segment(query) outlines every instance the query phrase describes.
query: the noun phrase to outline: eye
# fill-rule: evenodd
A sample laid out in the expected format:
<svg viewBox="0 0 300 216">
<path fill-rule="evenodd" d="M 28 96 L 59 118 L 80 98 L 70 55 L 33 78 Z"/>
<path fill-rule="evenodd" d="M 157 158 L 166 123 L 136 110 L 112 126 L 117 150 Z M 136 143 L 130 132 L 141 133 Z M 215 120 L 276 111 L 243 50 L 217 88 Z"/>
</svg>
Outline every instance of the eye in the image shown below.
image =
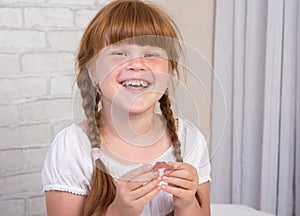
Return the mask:
<svg viewBox="0 0 300 216">
<path fill-rule="evenodd" d="M 149 58 L 154 57 L 158 57 L 158 54 L 154 53 L 148 53 L 144 55 L 144 57 Z"/>
<path fill-rule="evenodd" d="M 115 55 L 122 56 L 127 56 L 127 53 L 123 51 L 115 51 L 111 54 Z"/>
</svg>

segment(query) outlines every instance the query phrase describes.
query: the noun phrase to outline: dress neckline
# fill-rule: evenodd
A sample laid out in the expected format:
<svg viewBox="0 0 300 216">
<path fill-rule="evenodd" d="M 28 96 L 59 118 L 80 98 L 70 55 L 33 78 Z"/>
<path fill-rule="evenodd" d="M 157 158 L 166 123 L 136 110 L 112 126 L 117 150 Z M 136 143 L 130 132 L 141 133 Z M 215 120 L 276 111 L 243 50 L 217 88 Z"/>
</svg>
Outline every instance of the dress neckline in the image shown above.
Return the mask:
<svg viewBox="0 0 300 216">
<path fill-rule="evenodd" d="M 102 155 L 102 158 L 108 160 L 109 162 L 116 163 L 121 166 L 135 166 L 140 164 L 153 163 L 160 161 L 161 161 L 169 155 L 173 155 L 172 149 L 173 151 L 173 146 L 172 144 L 169 148 L 160 155 L 152 160 L 148 162 L 138 162 L 130 164 L 126 164 L 112 158 L 108 155 L 101 151 Z M 83 138 L 86 144 L 89 144 L 89 146 L 83 149 L 88 149 L 88 152 L 85 151 L 90 158 L 91 158 L 91 152 L 91 144 L 87 135 L 81 127 L 77 124 L 73 123 L 73 127 L 75 127 L 75 130 L 80 134 L 79 140 L 81 140 L 80 138 Z M 178 118 L 176 118 L 178 124 L 177 125 L 177 131 L 178 137 L 180 137 L 182 132 L 182 119 Z"/>
</svg>

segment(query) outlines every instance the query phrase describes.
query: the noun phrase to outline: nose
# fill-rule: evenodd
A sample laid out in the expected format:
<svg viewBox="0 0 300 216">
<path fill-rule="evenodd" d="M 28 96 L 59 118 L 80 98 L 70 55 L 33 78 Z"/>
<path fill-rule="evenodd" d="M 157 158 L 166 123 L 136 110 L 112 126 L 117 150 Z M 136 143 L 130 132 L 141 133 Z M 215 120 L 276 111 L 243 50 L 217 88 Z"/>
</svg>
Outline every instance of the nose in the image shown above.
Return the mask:
<svg viewBox="0 0 300 216">
<path fill-rule="evenodd" d="M 138 57 L 130 59 L 127 65 L 127 68 L 128 70 L 141 71 L 146 69 L 145 63 L 141 57 Z"/>
</svg>

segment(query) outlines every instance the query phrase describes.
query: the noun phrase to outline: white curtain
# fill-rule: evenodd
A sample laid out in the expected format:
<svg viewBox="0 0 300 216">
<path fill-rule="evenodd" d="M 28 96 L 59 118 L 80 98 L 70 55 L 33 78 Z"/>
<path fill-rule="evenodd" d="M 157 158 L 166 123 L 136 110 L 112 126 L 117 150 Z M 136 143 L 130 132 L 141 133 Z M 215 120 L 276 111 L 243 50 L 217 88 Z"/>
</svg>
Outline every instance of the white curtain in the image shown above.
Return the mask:
<svg viewBox="0 0 300 216">
<path fill-rule="evenodd" d="M 245 204 L 264 211 L 281 216 L 300 216 L 300 23 L 300 0 L 216 0 L 216 14 L 214 60 L 215 77 L 213 86 L 212 149 L 212 203 L 224 203 Z M 226 106 L 225 115 L 226 123 L 221 141 L 219 137 L 220 131 L 220 108 L 218 104 L 220 99 L 218 81 L 220 81 L 225 97 Z"/>
</svg>

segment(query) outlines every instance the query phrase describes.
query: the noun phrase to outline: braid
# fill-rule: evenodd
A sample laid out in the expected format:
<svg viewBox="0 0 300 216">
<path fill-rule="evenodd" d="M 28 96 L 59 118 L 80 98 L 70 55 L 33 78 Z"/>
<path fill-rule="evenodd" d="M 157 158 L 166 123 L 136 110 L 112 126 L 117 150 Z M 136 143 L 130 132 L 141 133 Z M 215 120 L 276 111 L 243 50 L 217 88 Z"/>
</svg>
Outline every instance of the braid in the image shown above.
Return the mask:
<svg viewBox="0 0 300 216">
<path fill-rule="evenodd" d="M 169 98 L 167 93 L 163 94 L 159 101 L 162 114 L 163 114 L 167 121 L 167 125 L 168 131 L 170 135 L 171 140 L 173 144 L 174 152 L 175 157 L 177 162 L 183 162 L 183 159 L 181 153 L 181 148 L 180 150 L 181 145 L 176 129 L 175 121 L 171 107 L 171 102 Z M 198 192 L 196 192 L 195 196 L 200 206 L 202 206 L 201 204 L 201 200 L 200 196 Z M 174 215 L 174 212 L 171 212 L 171 213 L 166 216 L 170 216 Z"/>
<path fill-rule="evenodd" d="M 173 113 L 171 107 L 171 103 L 169 98 L 167 94 L 163 94 L 163 96 L 159 99 L 160 107 L 162 113 L 166 119 L 167 123 L 167 127 L 172 143 L 173 143 L 174 153 L 177 162 L 183 162 L 183 159 L 181 155 L 181 150 L 180 148 L 181 144 L 178 137 L 176 129 L 175 118 L 174 120 Z"/>
<path fill-rule="evenodd" d="M 82 99 L 83 99 L 82 104 L 85 114 L 87 118 L 88 130 L 88 137 L 92 145 L 92 148 L 96 147 L 100 148 L 100 144 L 101 142 L 100 138 L 95 119 L 95 110 L 96 92 L 91 81 L 86 67 L 82 70 L 82 72 L 78 74 L 78 79 L 77 83 L 80 90 L 81 95 Z"/>
<path fill-rule="evenodd" d="M 84 212 L 84 216 L 97 215 L 104 215 L 109 205 L 111 204 L 115 197 L 116 192 L 116 188 L 112 177 L 108 173 L 105 166 L 101 160 L 97 158 L 95 166 L 98 168 L 94 169 L 93 178 L 91 184 L 91 189 L 86 202 Z M 98 104 L 101 98 L 99 93 L 97 93 L 92 83 L 90 78 L 86 66 L 80 72 L 77 78 L 77 83 L 80 90 L 81 96 L 83 100 L 82 105 L 87 119 L 88 131 L 87 135 L 91 143 L 91 147 L 100 149 L 101 145 L 101 141 L 99 133 L 100 121 L 100 114 L 98 111 Z"/>
</svg>

